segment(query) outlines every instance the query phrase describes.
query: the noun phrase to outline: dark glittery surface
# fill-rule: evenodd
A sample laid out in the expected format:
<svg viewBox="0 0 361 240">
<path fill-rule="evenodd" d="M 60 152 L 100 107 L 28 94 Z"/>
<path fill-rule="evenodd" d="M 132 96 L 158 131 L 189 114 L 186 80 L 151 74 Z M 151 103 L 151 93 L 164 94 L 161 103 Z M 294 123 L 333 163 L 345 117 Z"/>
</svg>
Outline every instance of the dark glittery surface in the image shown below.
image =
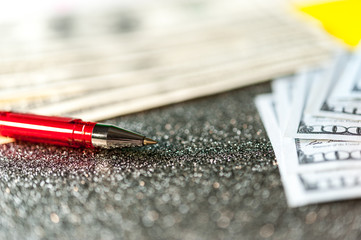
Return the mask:
<svg viewBox="0 0 361 240">
<path fill-rule="evenodd" d="M 278 169 L 273 150 L 253 102 L 254 95 L 270 91 L 270 84 L 266 83 L 210 97 L 204 98 L 107 121 L 144 134 L 159 141 L 158 145 L 140 148 L 102 150 L 76 149 L 28 143 L 9 144 L 0 146 L 0 188 L 0 239 L 188 239 L 356 239 L 360 236 L 361 208 L 358 200 L 322 204 L 293 209 L 287 207 Z"/>
</svg>

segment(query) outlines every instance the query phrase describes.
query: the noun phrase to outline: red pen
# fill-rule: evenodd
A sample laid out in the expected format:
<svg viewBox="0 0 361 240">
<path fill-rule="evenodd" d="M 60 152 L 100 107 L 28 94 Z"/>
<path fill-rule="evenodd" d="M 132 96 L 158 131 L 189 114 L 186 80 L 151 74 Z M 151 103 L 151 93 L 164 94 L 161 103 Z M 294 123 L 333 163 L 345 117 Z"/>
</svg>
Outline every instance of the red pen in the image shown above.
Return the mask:
<svg viewBox="0 0 361 240">
<path fill-rule="evenodd" d="M 113 125 L 97 123 L 98 122 L 86 122 L 78 119 L 62 117 L 44 116 L 39 115 L 10 112 L 0 112 L 0 135 L 26 141 L 38 142 L 73 147 L 83 147 L 90 148 L 97 147 L 110 148 L 136 146 L 140 146 L 156 144 L 157 142 L 144 136 L 122 129 Z"/>
</svg>

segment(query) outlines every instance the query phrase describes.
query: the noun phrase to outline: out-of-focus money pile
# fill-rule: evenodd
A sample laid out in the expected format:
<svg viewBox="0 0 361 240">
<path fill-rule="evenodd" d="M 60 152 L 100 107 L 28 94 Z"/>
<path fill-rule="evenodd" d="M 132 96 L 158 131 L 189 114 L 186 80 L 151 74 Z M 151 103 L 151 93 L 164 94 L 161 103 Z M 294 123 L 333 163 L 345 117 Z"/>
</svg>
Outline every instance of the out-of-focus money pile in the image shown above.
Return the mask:
<svg viewBox="0 0 361 240">
<path fill-rule="evenodd" d="M 67 116 L 97 121 L 225 91 L 292 73 L 301 66 L 317 64 L 330 57 L 334 44 L 327 35 L 310 27 L 291 14 L 285 2 L 274 0 L 248 1 L 244 0 L 218 1 L 201 0 L 147 1 L 103 1 L 112 4 L 103 6 L 99 1 L 87 1 L 84 5 L 76 6 L 80 1 L 53 1 L 59 5 L 45 4 L 38 0 L 18 8 L 16 4 L 8 11 L 3 5 L 0 11 L 0 109 L 49 115 Z M 11 10 L 22 19 L 18 21 L 8 21 L 4 18 Z M 46 14 L 36 9 L 48 9 Z M 35 9 L 31 16 L 27 13 Z M 0 139 L 6 142 L 12 139 Z"/>
<path fill-rule="evenodd" d="M 314 203 L 361 197 L 361 76 L 361 53 L 341 53 L 331 62 L 318 69 L 304 69 L 295 75 L 278 79 L 272 82 L 273 93 L 256 97 L 256 104 L 275 151 L 289 206 L 294 207 Z"/>
<path fill-rule="evenodd" d="M 0 109 L 41 114 L 79 117 L 85 120 L 101 120 L 229 90 L 294 72 L 299 66 L 310 65 L 321 62 L 328 58 L 334 45 L 327 35 L 316 31 L 290 14 L 285 5 L 278 1 L 213 1 L 199 0 L 179 1 L 137 1 L 108 9 L 102 9 L 97 12 L 65 12 L 46 21 L 29 19 L 25 25 L 1 25 L 0 29 L 5 37 L 0 40 Z"/>
</svg>

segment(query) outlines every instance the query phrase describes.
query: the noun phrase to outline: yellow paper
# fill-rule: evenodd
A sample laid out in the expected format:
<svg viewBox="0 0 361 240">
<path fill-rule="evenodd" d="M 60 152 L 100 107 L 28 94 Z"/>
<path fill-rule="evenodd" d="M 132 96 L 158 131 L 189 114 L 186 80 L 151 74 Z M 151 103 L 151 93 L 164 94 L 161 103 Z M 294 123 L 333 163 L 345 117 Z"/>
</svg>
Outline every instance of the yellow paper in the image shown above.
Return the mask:
<svg viewBox="0 0 361 240">
<path fill-rule="evenodd" d="M 305 5 L 300 4 L 296 7 L 302 11 L 306 13 L 320 21 L 328 32 L 334 36 L 340 39 L 348 45 L 353 47 L 357 46 L 360 41 L 361 37 L 361 0 L 339 0 L 337 1 L 322 1 L 324 2 L 316 1 L 313 3 Z"/>
</svg>

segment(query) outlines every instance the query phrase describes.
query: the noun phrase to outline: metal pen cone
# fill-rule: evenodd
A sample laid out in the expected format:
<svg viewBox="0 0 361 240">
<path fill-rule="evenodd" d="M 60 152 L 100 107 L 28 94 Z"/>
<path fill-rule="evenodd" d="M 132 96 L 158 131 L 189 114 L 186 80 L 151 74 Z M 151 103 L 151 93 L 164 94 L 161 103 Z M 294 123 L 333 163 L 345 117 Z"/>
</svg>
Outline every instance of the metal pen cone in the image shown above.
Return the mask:
<svg viewBox="0 0 361 240">
<path fill-rule="evenodd" d="M 93 130 L 92 137 L 92 143 L 94 147 L 112 148 L 125 147 L 140 146 L 154 144 L 157 142 L 151 139 L 150 139 L 138 134 L 128 131 L 112 125 L 102 124 L 96 124 Z"/>
<path fill-rule="evenodd" d="M 143 141 L 143 144 L 146 145 L 152 145 L 157 143 L 158 142 L 149 138 L 145 138 Z"/>
</svg>

